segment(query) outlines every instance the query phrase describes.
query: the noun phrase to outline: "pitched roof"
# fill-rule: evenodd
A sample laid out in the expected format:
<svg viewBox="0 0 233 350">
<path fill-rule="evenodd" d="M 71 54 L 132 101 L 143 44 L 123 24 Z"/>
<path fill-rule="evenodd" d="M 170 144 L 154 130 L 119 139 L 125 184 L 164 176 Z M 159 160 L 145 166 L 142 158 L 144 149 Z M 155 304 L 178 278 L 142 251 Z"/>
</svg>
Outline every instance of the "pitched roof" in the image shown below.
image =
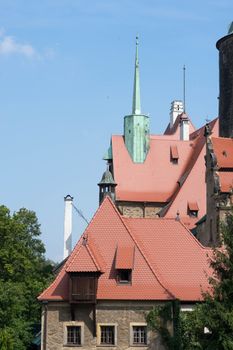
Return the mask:
<svg viewBox="0 0 233 350">
<path fill-rule="evenodd" d="M 101 270 L 100 266 L 97 261 L 92 252 L 90 247 L 87 243 L 85 237 L 83 241 L 79 246 L 79 247 L 73 255 L 72 260 L 71 258 L 68 264 L 67 262 L 66 272 L 100 272 Z"/>
<path fill-rule="evenodd" d="M 75 271 L 79 269 L 84 270 L 87 264 L 87 271 L 100 264 L 105 266 L 98 282 L 97 299 L 114 300 L 166 300 L 176 298 L 186 301 L 194 301 L 202 298 L 201 289 L 206 290 L 208 286 L 206 275 L 211 273 L 206 255 L 209 250 L 202 247 L 182 223 L 171 219 L 128 219 L 121 216 L 110 199 L 106 197 L 94 216 L 91 222 L 53 283 L 39 296 L 38 300 L 68 300 L 69 277 L 67 271 Z M 134 260 L 131 285 L 118 285 L 116 279 L 115 259 L 116 249 L 121 246 L 134 248 Z M 92 254 L 98 257 L 98 264 L 93 260 L 90 268 L 90 262 L 92 258 L 87 250 L 90 244 Z M 86 244 L 83 246 L 83 236 L 88 237 Z M 79 253 L 82 248 L 83 252 Z"/>
<path fill-rule="evenodd" d="M 155 136 L 150 136 L 150 148 L 148 154 L 144 163 L 134 163 L 131 158 L 128 152 L 124 142 L 123 136 L 112 136 L 113 163 L 114 171 L 114 178 L 117 184 L 116 191 L 116 199 L 124 201 L 166 202 L 168 202 L 170 198 L 178 186 L 177 181 L 178 181 L 187 165 L 192 153 L 192 142 L 187 141 L 173 140 L 158 138 Z M 170 161 L 170 150 L 171 146 L 176 146 L 179 153 L 179 160 L 177 165 Z"/>
<path fill-rule="evenodd" d="M 175 140 L 168 135 L 159 136 L 155 135 L 150 135 L 150 148 L 145 162 L 141 164 L 133 163 L 127 150 L 122 136 L 112 136 L 112 142 L 114 177 L 117 183 L 116 192 L 116 200 L 120 201 L 147 202 L 153 202 L 170 203 L 162 210 L 161 215 L 166 217 L 175 218 L 178 210 L 181 216 L 188 224 L 190 228 L 194 227 L 195 220 L 187 217 L 187 201 L 198 203 L 199 209 L 198 213 L 199 217 L 203 216 L 206 212 L 205 179 L 205 164 L 204 160 L 205 150 L 204 126 L 190 134 L 190 141 Z M 214 135 L 218 136 L 218 120 L 216 119 L 210 123 L 210 127 Z M 179 157 L 177 165 L 171 162 L 171 149 L 176 149 Z"/>
</svg>

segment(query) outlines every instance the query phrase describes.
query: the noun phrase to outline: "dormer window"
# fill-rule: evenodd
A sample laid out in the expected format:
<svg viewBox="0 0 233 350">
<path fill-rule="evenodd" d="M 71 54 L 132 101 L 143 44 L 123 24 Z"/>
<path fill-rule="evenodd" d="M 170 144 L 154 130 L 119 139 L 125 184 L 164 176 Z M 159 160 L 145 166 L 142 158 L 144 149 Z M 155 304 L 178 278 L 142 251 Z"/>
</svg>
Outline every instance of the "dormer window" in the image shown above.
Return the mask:
<svg viewBox="0 0 233 350">
<path fill-rule="evenodd" d="M 96 273 L 90 273 L 86 272 L 88 273 L 70 273 L 70 302 L 90 302 L 95 303 L 96 299 L 97 279 L 98 277 Z"/>
<path fill-rule="evenodd" d="M 117 273 L 117 280 L 119 284 L 127 284 L 131 283 L 132 270 L 130 269 L 119 269 Z"/>
<path fill-rule="evenodd" d="M 198 213 L 199 209 L 197 202 L 188 202 L 188 215 L 191 217 L 198 217 Z"/>
<path fill-rule="evenodd" d="M 120 284 L 128 284 L 132 282 L 132 273 L 134 262 L 134 246 L 130 246 L 132 247 L 117 247 L 115 264 L 116 274 L 117 283 Z"/>
<path fill-rule="evenodd" d="M 170 149 L 170 159 L 173 164 L 178 164 L 178 160 L 179 158 L 177 146 L 171 146 Z"/>
</svg>

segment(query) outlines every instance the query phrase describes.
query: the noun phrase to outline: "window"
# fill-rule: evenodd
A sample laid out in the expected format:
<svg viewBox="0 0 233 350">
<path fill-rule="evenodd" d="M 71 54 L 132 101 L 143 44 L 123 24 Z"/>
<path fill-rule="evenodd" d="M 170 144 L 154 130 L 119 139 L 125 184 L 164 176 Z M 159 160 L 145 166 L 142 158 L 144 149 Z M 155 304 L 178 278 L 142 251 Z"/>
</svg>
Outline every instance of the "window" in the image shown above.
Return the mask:
<svg viewBox="0 0 233 350">
<path fill-rule="evenodd" d="M 122 269 L 118 270 L 118 283 L 126 284 L 131 282 L 131 273 L 132 271 L 128 269 Z"/>
<path fill-rule="evenodd" d="M 178 155 L 178 150 L 176 145 L 174 146 L 175 145 L 171 146 L 170 147 L 170 159 L 173 164 L 178 164 L 179 154 Z"/>
<path fill-rule="evenodd" d="M 81 326 L 67 326 L 67 345 L 81 345 Z"/>
<path fill-rule="evenodd" d="M 96 296 L 96 278 L 93 274 L 89 273 L 72 274 L 71 272 L 71 281 L 70 300 L 73 302 L 78 301 L 95 302 Z"/>
<path fill-rule="evenodd" d="M 143 346 L 147 345 L 148 341 L 148 337 L 147 324 L 145 323 L 130 323 L 130 346 Z"/>
<path fill-rule="evenodd" d="M 115 346 L 117 342 L 117 324 L 113 323 L 107 324 L 108 323 L 97 324 L 97 343 L 98 345 L 109 346 Z"/>
<path fill-rule="evenodd" d="M 63 325 L 63 337 L 64 346 L 78 347 L 83 345 L 84 337 L 84 322 L 70 321 L 68 322 L 64 322 Z"/>
<path fill-rule="evenodd" d="M 133 344 L 136 345 L 143 345 L 147 343 L 147 327 L 145 326 L 133 326 Z"/>
<path fill-rule="evenodd" d="M 188 202 L 188 215 L 191 217 L 198 217 L 198 213 L 199 209 L 197 202 Z"/>
<path fill-rule="evenodd" d="M 114 345 L 114 326 L 101 326 L 101 340 L 100 342 L 101 344 Z"/>
<path fill-rule="evenodd" d="M 192 217 L 198 217 L 198 211 L 196 211 L 192 210 L 194 211 L 190 210 L 189 212 L 189 216 Z"/>
</svg>

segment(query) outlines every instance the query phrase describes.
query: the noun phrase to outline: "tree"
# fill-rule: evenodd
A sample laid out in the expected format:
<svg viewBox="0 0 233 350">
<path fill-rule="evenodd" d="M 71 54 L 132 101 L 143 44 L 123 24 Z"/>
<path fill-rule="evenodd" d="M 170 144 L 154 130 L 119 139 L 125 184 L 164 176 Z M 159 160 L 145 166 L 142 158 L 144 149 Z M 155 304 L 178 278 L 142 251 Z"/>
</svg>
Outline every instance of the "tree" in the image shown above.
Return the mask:
<svg viewBox="0 0 233 350">
<path fill-rule="evenodd" d="M 53 266 L 45 258 L 45 248 L 39 237 L 41 233 L 39 224 L 35 213 L 24 208 L 11 215 L 9 209 L 0 205 L 0 304 L 0 350 L 9 350 L 14 349 L 21 350 L 25 350 L 31 341 L 33 335 L 32 330 L 34 325 L 40 321 L 40 306 L 36 299 L 38 295 L 47 285 L 51 279 Z"/>
<path fill-rule="evenodd" d="M 219 248 L 214 248 L 212 256 L 210 258 L 210 265 L 213 270 L 213 275 L 209 278 L 210 290 L 202 294 L 204 301 L 196 305 L 192 312 L 187 312 L 165 313 L 167 306 L 162 306 L 156 307 L 148 315 L 147 320 L 150 326 L 161 334 L 165 347 L 170 350 L 178 349 L 183 350 L 233 350 L 233 214 L 228 214 L 225 221 L 221 226 L 221 240 Z M 173 334 L 168 332 L 167 327 L 167 321 L 171 321 L 176 324 Z"/>
<path fill-rule="evenodd" d="M 213 350 L 211 349 L 226 350 L 233 350 L 233 214 L 229 214 L 221 225 L 221 248 L 213 248 L 213 256 L 210 260 L 210 265 L 214 271 L 213 276 L 208 279 L 211 287 L 210 291 L 203 294 L 204 298 L 204 302 L 197 306 L 192 314 L 186 319 L 186 325 L 189 330 L 186 335 L 193 338 L 200 349 Z M 204 333 L 204 329 L 208 332 Z"/>
</svg>

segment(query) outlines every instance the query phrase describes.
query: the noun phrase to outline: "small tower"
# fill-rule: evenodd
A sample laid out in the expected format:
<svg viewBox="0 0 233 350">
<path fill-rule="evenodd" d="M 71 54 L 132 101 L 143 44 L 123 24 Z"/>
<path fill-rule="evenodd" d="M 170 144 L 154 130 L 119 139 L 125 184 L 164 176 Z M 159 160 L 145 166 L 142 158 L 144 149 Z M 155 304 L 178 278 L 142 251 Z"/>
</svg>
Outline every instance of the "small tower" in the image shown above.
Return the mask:
<svg viewBox="0 0 233 350">
<path fill-rule="evenodd" d="M 132 114 L 125 116 L 124 121 L 124 136 L 125 144 L 133 162 L 138 163 L 142 163 L 145 161 L 149 148 L 149 117 L 141 113 L 140 90 L 139 68 L 138 47 L 138 37 L 136 37 L 136 48 L 135 63 L 134 82 L 133 95 Z"/>
<path fill-rule="evenodd" d="M 176 100 L 171 102 L 170 117 L 170 129 L 172 128 L 177 118 L 177 116 L 184 112 L 183 102 L 179 100 Z"/>
<path fill-rule="evenodd" d="M 229 29 L 228 34 L 217 41 L 216 46 L 219 51 L 219 88 L 220 92 L 219 97 L 219 136 L 229 138 L 233 137 L 233 78 L 232 80 L 233 72 L 233 22 L 232 22 Z"/>
<path fill-rule="evenodd" d="M 103 200 L 106 196 L 109 196 L 114 202 L 115 200 L 115 188 L 117 185 L 113 178 L 112 174 L 109 169 L 109 165 L 107 169 L 105 172 L 104 172 L 101 180 L 98 184 L 99 188 L 99 204 L 101 204 Z"/>
</svg>

